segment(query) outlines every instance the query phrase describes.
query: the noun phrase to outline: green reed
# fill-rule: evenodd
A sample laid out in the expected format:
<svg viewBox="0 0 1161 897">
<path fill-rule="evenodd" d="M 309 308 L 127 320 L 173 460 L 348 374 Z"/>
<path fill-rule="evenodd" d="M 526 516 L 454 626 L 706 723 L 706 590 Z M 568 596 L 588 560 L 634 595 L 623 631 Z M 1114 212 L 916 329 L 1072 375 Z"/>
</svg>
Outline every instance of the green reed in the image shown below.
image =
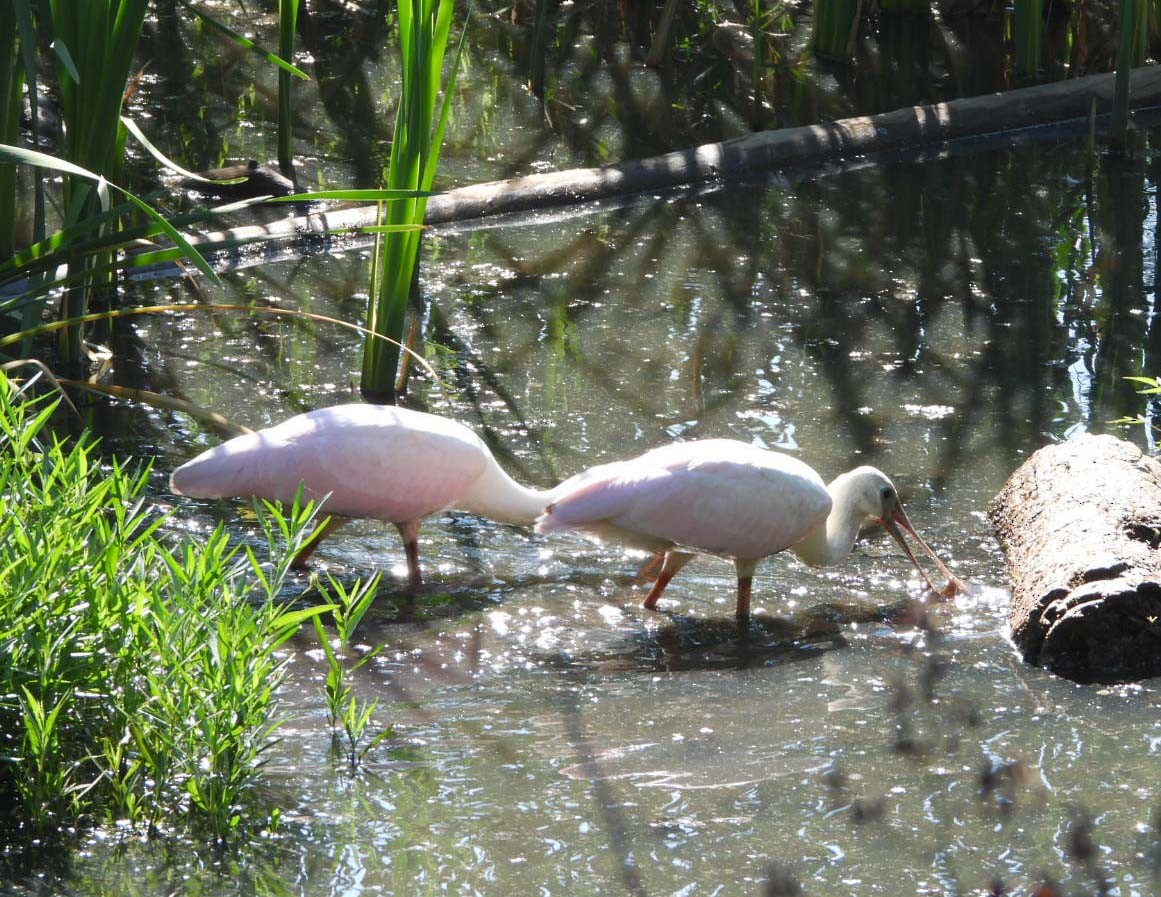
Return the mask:
<svg viewBox="0 0 1161 897">
<path fill-rule="evenodd" d="M 437 168 L 459 57 L 451 68 L 441 105 L 437 106 L 455 0 L 398 0 L 397 15 L 402 81 L 385 183 L 387 189 L 413 192 L 410 197 L 380 205 L 380 223 L 391 229 L 376 236 L 366 327 L 399 343 L 403 340 L 406 311 L 416 273 L 421 237 L 427 199 Z M 372 401 L 393 401 L 399 346 L 383 340 L 368 339 L 364 347 L 361 389 L 365 398 Z"/>
<path fill-rule="evenodd" d="M 814 52 L 820 56 L 842 61 L 849 60 L 853 52 L 854 40 L 857 32 L 861 3 L 857 0 L 814 0 L 813 34 L 812 39 Z"/>
<path fill-rule="evenodd" d="M 0 228 L 0 261 L 12 255 L 13 242 L 4 236 L 20 198 L 8 190 L 5 178 L 13 173 L 12 160 L 63 173 L 59 231 L 44 236 L 42 195 L 37 175 L 35 245 L 22 252 L 43 258 L 51 253 L 52 271 L 65 264 L 68 274 L 61 280 L 42 279 L 28 283 L 30 293 L 41 296 L 54 287 L 65 286 L 58 318 L 71 319 L 84 315 L 97 292 L 109 292 L 115 281 L 117 251 L 123 244 L 116 234 L 141 210 L 158 222 L 159 216 L 127 192 L 131 205 L 113 206 L 109 185 L 117 183 L 128 129 L 121 112 L 133 88 L 131 75 L 149 0 L 4 0 L 11 13 L 0 17 L 0 170 Z M 56 158 L 17 147 L 18 132 L 5 126 L 10 114 L 18 116 L 20 86 L 12 43 L 18 44 L 23 73 L 33 103 L 35 132 L 37 46 L 50 46 L 65 135 Z M 306 79 L 305 73 L 211 18 L 187 0 L 177 0 L 189 12 L 291 75 Z M 81 328 L 63 328 L 59 338 L 62 361 L 73 364 L 83 356 Z M 36 319 L 41 308 L 32 302 L 24 306 L 23 328 Z M 188 258 L 213 279 L 208 267 L 196 253 Z M 174 240 L 186 254 L 191 247 L 179 238 Z M 162 224 L 162 230 L 173 239 L 175 235 Z"/>
<path fill-rule="evenodd" d="M 23 68 L 18 50 L 17 26 L 14 14 L 0 17 L 0 143 L 15 144 L 18 140 L 22 100 Z M 0 163 L 0 260 L 11 256 L 15 249 L 15 226 L 17 213 L 16 180 L 16 166 L 11 163 Z"/>
<path fill-rule="evenodd" d="M 1043 37 L 1043 0 L 1015 0 L 1012 27 L 1012 34 L 1015 50 L 1015 62 L 1017 73 L 1027 77 L 1036 76 L 1041 64 Z"/>
<path fill-rule="evenodd" d="M 231 546 L 223 529 L 173 546 L 159 534 L 164 518 L 147 501 L 149 470 L 98 462 L 90 440 L 66 444 L 49 435 L 46 425 L 54 408 L 23 404 L 10 381 L 0 374 L 0 671 L 0 797 L 12 811 L 1 826 L 33 835 L 49 835 L 84 822 L 125 820 L 155 830 L 179 825 L 220 841 L 238 827 L 260 824 L 266 817 L 255 810 L 254 786 L 279 721 L 274 694 L 285 673 L 277 650 L 306 620 L 327 608 L 292 611 L 277 600 L 293 551 L 311 529 L 312 510 L 293 508 L 286 519 L 262 510 L 258 519 L 276 562 L 263 564 L 250 549 Z"/>
<path fill-rule="evenodd" d="M 1115 146 L 1124 146 L 1128 123 L 1130 69 L 1143 61 L 1147 45 L 1149 14 L 1149 4 L 1141 0 L 1122 0 L 1118 13 L 1118 40 L 1114 94 L 1110 125 L 1111 140 Z"/>
<path fill-rule="evenodd" d="M 123 155 L 125 134 L 120 118 L 138 42 L 149 0 L 48 0 L 49 20 L 56 57 L 57 81 L 64 134 L 60 155 L 79 166 L 110 180 L 117 180 Z M 96 183 L 67 174 L 64 183 L 63 202 L 65 226 L 97 214 L 109 204 Z M 77 281 L 62 297 L 61 317 L 73 317 L 86 312 L 96 291 L 110 288 L 112 278 L 85 271 L 94 260 L 74 260 L 70 272 Z M 82 334 L 71 327 L 61 331 L 60 350 L 65 361 L 74 362 L 82 357 Z"/>
<path fill-rule="evenodd" d="M 533 94 L 542 100 L 544 97 L 546 60 L 548 49 L 548 36 L 550 28 L 550 12 L 548 0 L 536 0 L 533 17 L 533 23 L 528 55 L 529 86 Z"/>
<path fill-rule="evenodd" d="M 18 318 L 16 329 L 31 334 L 40 322 L 48 296 L 53 290 L 82 288 L 94 279 L 111 279 L 124 268 L 168 260 L 187 259 L 214 283 L 218 277 L 202 256 L 177 228 L 215 213 L 197 214 L 169 220 L 139 197 L 90 171 L 60 158 L 10 145 L 0 144 L 0 165 L 7 159 L 40 170 L 56 171 L 72 178 L 99 183 L 106 208 L 66 226 L 29 247 L 0 262 L 0 287 L 16 285 L 11 298 L 0 301 L 0 314 Z M 135 245 L 133 241 L 163 234 L 173 242 L 174 248 L 133 255 L 130 259 L 121 258 L 117 251 Z M 125 228 L 120 222 L 131 213 L 143 213 L 148 223 Z M 62 303 L 58 321 L 81 321 L 85 315 L 66 316 L 67 303 Z M 110 198 L 115 193 L 121 193 L 127 201 L 114 206 Z M 80 327 L 71 325 L 57 329 L 80 334 Z M 30 341 L 25 339 L 21 350 L 26 354 L 30 351 Z M 63 267 L 67 269 L 63 277 L 56 273 Z"/>
<path fill-rule="evenodd" d="M 293 73 L 284 67 L 279 69 L 278 116 L 278 151 L 279 165 L 283 174 L 294 180 L 293 151 L 293 96 L 292 91 Z M 293 57 L 295 34 L 300 0 L 279 0 L 279 55 L 284 60 L 291 60 Z"/>
<path fill-rule="evenodd" d="M 15 143 L 19 135 L 19 122 L 21 111 L 21 87 L 26 87 L 28 92 L 33 149 L 39 145 L 39 84 L 36 54 L 36 27 L 31 0 L 10 0 L 11 15 L 0 18 L 0 41 L 3 45 L 0 60 L 11 59 L 12 69 L 0 74 L 0 82 L 5 82 L 0 94 L 0 118 L 4 123 L 0 130 L 0 142 Z M 16 192 L 15 168 L 0 162 L 0 218 L 0 233 L 11 233 L 12 241 L 0 236 L 0 260 L 9 255 L 15 248 L 15 222 L 19 198 Z M 45 232 L 45 192 L 42 178 L 35 172 L 32 179 L 33 208 L 32 237 L 34 241 L 43 240 Z"/>
</svg>

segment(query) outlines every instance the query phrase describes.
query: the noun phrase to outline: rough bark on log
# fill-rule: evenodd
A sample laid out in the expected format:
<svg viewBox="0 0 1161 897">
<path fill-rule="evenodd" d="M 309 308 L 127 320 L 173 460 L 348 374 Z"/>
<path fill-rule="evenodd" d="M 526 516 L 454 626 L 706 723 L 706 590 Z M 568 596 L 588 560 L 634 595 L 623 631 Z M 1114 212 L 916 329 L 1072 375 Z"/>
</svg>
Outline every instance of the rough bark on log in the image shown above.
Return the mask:
<svg viewBox="0 0 1161 897">
<path fill-rule="evenodd" d="M 1123 682 L 1161 675 L 1161 473 L 1161 463 L 1133 445 L 1110 436 L 1085 436 L 1038 450 L 1008 480 L 989 508 L 989 516 L 1006 556 L 1012 582 L 1010 618 L 1013 639 L 1026 660 L 1077 682 Z"/>
<path fill-rule="evenodd" d="M 706 182 L 738 181 L 792 166 L 800 166 L 906 148 L 916 148 L 958 139 L 1089 118 L 1092 111 L 1105 116 L 1111 105 L 1114 75 L 1103 74 L 926 106 L 909 107 L 882 114 L 838 120 L 829 123 L 753 133 L 732 140 L 693 147 L 653 157 L 595 168 L 577 169 L 524 176 L 455 188 L 430 198 L 425 222 L 431 225 L 594 202 Z M 264 241 L 280 237 L 313 237 L 376 223 L 374 205 L 323 212 L 190 238 L 196 246 Z M 1145 66 L 1131 72 L 1130 106 L 1134 109 L 1161 106 L 1161 66 Z"/>
</svg>

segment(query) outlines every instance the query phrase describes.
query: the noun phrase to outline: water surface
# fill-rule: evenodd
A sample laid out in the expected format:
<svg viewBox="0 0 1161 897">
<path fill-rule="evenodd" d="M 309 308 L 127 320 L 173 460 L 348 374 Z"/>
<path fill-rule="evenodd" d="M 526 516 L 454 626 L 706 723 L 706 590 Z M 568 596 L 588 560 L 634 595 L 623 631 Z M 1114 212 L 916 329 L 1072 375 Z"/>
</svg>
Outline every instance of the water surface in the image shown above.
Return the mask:
<svg viewBox="0 0 1161 897">
<path fill-rule="evenodd" d="M 288 651 L 287 724 L 263 785 L 283 819 L 272 838 L 225 857 L 96 833 L 64 873 L 13 886 L 16 893 L 571 894 L 760 894 L 767 880 L 792 874 L 810 895 L 984 894 L 996 879 L 1020 893 L 1051 877 L 1076 894 L 1095 893 L 1103 876 L 1117 895 L 1153 894 L 1158 889 L 1161 731 L 1155 682 L 1107 688 L 1075 686 L 1022 663 L 1008 642 L 1006 572 L 984 515 L 1009 472 L 1043 443 L 1105 428 L 1151 445 L 1150 430 L 1113 428 L 1110 419 L 1150 410 L 1123 377 L 1161 370 L 1155 302 L 1158 163 L 1149 153 L 1127 163 L 1061 141 L 835 166 L 735 188 L 643 198 L 618 206 L 431 233 L 423 255 L 423 342 L 443 385 L 414 381 L 408 402 L 477 427 L 513 475 L 535 486 L 678 439 L 728 436 L 796 454 L 828 477 L 867 462 L 895 477 L 913 523 L 972 588 L 952 601 L 934 602 L 890 539 L 868 532 L 842 567 L 811 570 L 787 555 L 764 562 L 754 582 L 755 620 L 738 630 L 732 565 L 698 559 L 673 582 L 658 614 L 639 609 L 638 558 L 570 536 L 543 537 L 451 512 L 426 522 L 420 548 L 428 583 L 415 606 L 403 596 L 404 560 L 395 532 L 356 521 L 318 550 L 318 566 L 349 582 L 383 568 L 388 579 L 359 637 L 385 649 L 356 679 L 359 696 L 380 701 L 377 720 L 396 729 L 355 777 L 331 759 L 322 690 L 323 661 L 306 632 Z M 139 321 L 116 336 L 122 382 L 183 396 L 253 428 L 355 397 L 360 345 L 348 332 L 315 323 L 193 312 Z M 226 275 L 224 289 L 162 281 L 137 285 L 141 302 L 254 302 L 359 320 L 368 276 L 366 251 L 303 254 Z M 595 131 L 578 144 L 545 136 L 537 104 L 517 91 L 498 91 L 486 117 L 456 119 L 447 178 L 454 182 L 593 162 Z M 255 538 L 234 503 L 178 500 L 164 486 L 170 469 L 221 438 L 176 414 L 132 408 L 96 421 L 110 451 L 155 459 L 156 501 L 173 512 L 173 532 L 197 531 L 229 518 L 239 539 Z M 303 167 L 337 181 L 372 178 L 374 153 L 339 128 Z M 207 160 L 243 133 L 208 131 Z M 1096 849 L 1085 863 L 1073 858 L 1088 831 Z"/>
<path fill-rule="evenodd" d="M 294 649 L 285 700 L 294 714 L 271 768 L 271 789 L 289 807 L 271 859 L 250 858 L 263 874 L 299 893 L 755 893 L 777 868 L 799 877 L 807 894 L 980 893 L 997 877 L 1013 889 L 1050 876 L 1086 894 L 1097 872 L 1069 858 L 1073 832 L 1091 822 L 1099 871 L 1124 895 L 1154 890 L 1161 736 L 1156 686 L 1079 687 L 1021 663 L 1006 638 L 1006 574 L 984 514 L 1006 476 L 1034 448 L 1145 407 L 1120 376 L 1147 369 L 1153 327 L 1153 181 L 1143 162 L 1126 174 L 1074 147 L 1050 145 L 844 170 L 699 195 L 658 198 L 582 218 L 435 236 L 424 284 L 428 348 L 446 387 L 416 383 L 411 400 L 486 431 L 510 471 L 536 485 L 676 439 L 724 435 L 795 453 L 828 477 L 859 463 L 876 463 L 896 478 L 913 522 L 972 588 L 951 602 L 934 602 L 891 541 L 869 532 L 843 567 L 815 571 L 786 556 L 766 561 L 754 582 L 756 620 L 740 632 L 733 621 L 734 569 L 722 560 L 696 560 L 672 583 L 660 613 L 642 612 L 634 557 L 569 536 L 546 538 L 450 512 L 426 523 L 420 548 L 430 583 L 402 623 L 404 563 L 396 535 L 373 523 L 357 522 L 320 548 L 319 564 L 347 580 L 385 568 L 392 575 L 360 637 L 388 648 L 357 680 L 398 734 L 353 779 L 328 761 L 321 659 L 306 636 Z M 353 396 L 359 345 L 344 333 L 286 322 L 191 315 L 138 324 L 155 379 L 252 427 Z M 349 315 L 367 260 L 357 252 L 248 270 L 229 277 L 227 294 Z M 177 418 L 139 411 L 154 440 L 159 480 L 171 467 L 219 438 Z M 1113 176 L 1132 177 L 1144 196 L 1122 244 L 1101 218 Z M 233 514 L 231 503 L 175 502 L 175 527 L 202 527 Z M 1108 273 L 1111 259 L 1138 272 L 1127 283 Z"/>
</svg>

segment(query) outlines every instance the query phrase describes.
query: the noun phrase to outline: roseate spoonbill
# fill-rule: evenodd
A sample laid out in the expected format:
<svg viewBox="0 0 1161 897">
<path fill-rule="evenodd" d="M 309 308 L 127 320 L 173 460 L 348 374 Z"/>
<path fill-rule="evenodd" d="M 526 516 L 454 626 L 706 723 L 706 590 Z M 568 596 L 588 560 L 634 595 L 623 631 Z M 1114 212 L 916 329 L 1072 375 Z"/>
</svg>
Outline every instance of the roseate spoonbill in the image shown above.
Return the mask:
<svg viewBox="0 0 1161 897">
<path fill-rule="evenodd" d="M 904 540 L 900 528 L 912 535 L 950 581 L 941 593 L 947 597 L 964 587 L 912 528 L 893 484 L 879 469 L 863 466 L 839 476 L 827 487 L 813 469 L 796 458 L 733 440 L 714 439 L 672 444 L 646 452 L 635 459 L 598 466 L 560 485 L 551 504 L 535 524 L 536 533 L 571 529 L 601 540 L 615 540 L 662 556 L 661 567 L 643 605 L 652 610 L 671 579 L 697 552 L 734 559 L 738 578 L 737 617 L 749 617 L 752 576 L 760 559 L 789 548 L 805 563 L 816 566 L 835 564 L 848 557 L 864 520 L 875 519 L 896 539 L 931 587 L 936 588 Z"/>
<path fill-rule="evenodd" d="M 322 512 L 340 517 L 376 518 L 395 525 L 404 541 L 412 590 L 421 584 L 417 542 L 421 518 L 453 507 L 506 523 L 530 525 L 551 500 L 551 493 L 524 488 L 503 471 L 483 441 L 470 428 L 449 419 L 399 407 L 352 403 L 304 413 L 271 427 L 237 437 L 208 450 L 174 470 L 169 481 L 173 492 L 197 498 L 259 498 L 290 503 L 301 483 L 305 498 L 322 502 Z M 317 541 L 294 558 L 294 566 L 304 566 Z"/>
</svg>

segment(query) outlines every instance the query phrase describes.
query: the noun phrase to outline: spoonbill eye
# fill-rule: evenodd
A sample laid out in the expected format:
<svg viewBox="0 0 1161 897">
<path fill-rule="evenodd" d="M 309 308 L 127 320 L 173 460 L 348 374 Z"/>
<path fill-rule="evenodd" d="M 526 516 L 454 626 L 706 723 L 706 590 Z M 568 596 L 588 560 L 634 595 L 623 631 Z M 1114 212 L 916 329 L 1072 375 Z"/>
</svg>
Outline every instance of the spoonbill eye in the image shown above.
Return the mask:
<svg viewBox="0 0 1161 897">
<path fill-rule="evenodd" d="M 888 486 L 883 486 L 880 493 L 881 497 L 884 502 L 891 502 L 895 497 L 895 493 L 892 487 Z"/>
</svg>

